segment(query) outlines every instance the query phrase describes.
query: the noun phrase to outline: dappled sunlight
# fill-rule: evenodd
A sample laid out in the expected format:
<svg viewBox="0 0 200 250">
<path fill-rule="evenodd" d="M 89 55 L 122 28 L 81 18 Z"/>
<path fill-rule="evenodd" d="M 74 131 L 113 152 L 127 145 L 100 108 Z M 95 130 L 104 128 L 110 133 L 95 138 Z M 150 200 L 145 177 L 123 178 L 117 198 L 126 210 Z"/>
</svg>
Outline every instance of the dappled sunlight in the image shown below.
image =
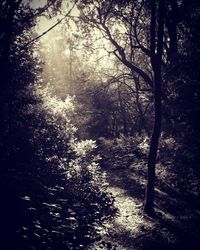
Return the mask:
<svg viewBox="0 0 200 250">
<path fill-rule="evenodd" d="M 142 211 L 143 206 L 137 198 L 127 195 L 127 191 L 124 189 L 110 185 L 108 191 L 112 193 L 115 198 L 114 204 L 118 210 L 117 214 L 112 222 L 106 224 L 106 228 L 102 235 L 102 240 L 94 244 L 90 249 L 108 249 L 106 246 L 110 244 L 117 249 L 122 250 L 129 250 L 138 249 L 138 247 L 142 247 L 143 245 L 148 244 L 149 240 L 155 241 L 154 244 L 156 248 L 156 244 L 160 244 L 160 240 L 166 244 L 174 244 L 177 239 L 174 231 L 162 224 L 159 220 L 155 220 L 145 216 Z M 176 217 L 171 214 L 157 209 L 156 210 L 163 218 L 166 222 L 167 220 L 170 225 L 170 221 L 174 223 Z"/>
<path fill-rule="evenodd" d="M 117 142 L 103 141 L 101 143 L 106 145 L 104 149 L 100 143 L 101 152 L 103 160 L 102 161 L 103 169 L 106 171 L 109 184 L 108 190 L 112 193 L 115 198 L 115 205 L 118 209 L 118 213 L 113 222 L 109 224 L 107 235 L 105 234 L 104 242 L 112 242 L 112 246 L 117 243 L 117 249 L 130 250 L 144 247 L 151 245 L 152 249 L 160 249 L 161 244 L 168 246 L 179 244 L 185 233 L 186 229 L 194 227 L 195 221 L 199 216 L 198 211 L 193 209 L 194 204 L 188 203 L 186 198 L 183 197 L 169 181 L 176 177 L 172 174 L 170 176 L 171 167 L 170 169 L 169 162 L 165 166 L 165 162 L 158 164 L 157 169 L 158 176 L 155 189 L 155 210 L 158 216 L 158 218 L 153 219 L 143 214 L 143 202 L 145 190 L 146 176 L 145 172 L 146 170 L 144 159 L 138 158 L 145 149 L 139 145 L 141 145 L 140 141 L 132 143 L 131 147 L 128 142 L 124 145 L 122 139 Z M 195 232 L 191 237 L 195 237 L 199 233 Z M 140 150 L 138 151 L 132 149 L 136 146 Z M 105 153 L 109 151 L 109 157 Z M 126 151 L 122 154 L 122 150 Z M 187 242 L 184 244 L 191 244 Z"/>
<path fill-rule="evenodd" d="M 9 250 L 183 250 L 196 250 L 200 243 L 200 157 L 199 153 L 200 137 L 200 63 L 200 34 L 199 30 L 200 16 L 200 2 L 194 0 L 188 1 L 170 0 L 122 0 L 2 0 L 0 6 L 0 80 L 1 84 L 0 99 L 0 198 L 0 242 L 2 249 Z"/>
<path fill-rule="evenodd" d="M 138 200 L 134 198 L 129 196 L 126 194 L 126 190 L 116 187 L 115 187 L 110 186 L 108 190 L 114 195 L 115 199 L 115 204 L 118 209 L 119 209 L 118 214 L 114 220 L 114 224 L 124 227 L 126 230 L 135 233 L 137 233 L 140 227 L 144 222 L 143 216 L 141 214 L 141 205 L 138 201 Z"/>
</svg>

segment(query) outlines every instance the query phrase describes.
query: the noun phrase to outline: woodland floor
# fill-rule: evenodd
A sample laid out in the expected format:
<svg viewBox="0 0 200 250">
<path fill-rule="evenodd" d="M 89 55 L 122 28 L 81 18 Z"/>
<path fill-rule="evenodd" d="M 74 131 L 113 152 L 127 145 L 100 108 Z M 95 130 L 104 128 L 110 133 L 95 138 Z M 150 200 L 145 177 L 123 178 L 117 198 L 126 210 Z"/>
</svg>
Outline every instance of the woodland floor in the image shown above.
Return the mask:
<svg viewBox="0 0 200 250">
<path fill-rule="evenodd" d="M 182 249 L 186 249 L 191 250 L 200 249 L 200 201 L 183 195 L 173 188 L 173 185 L 167 184 L 158 180 L 156 187 L 155 207 L 158 218 L 154 219 L 148 217 L 143 214 L 142 207 L 142 203 L 144 198 L 145 182 L 145 164 L 142 162 L 133 163 L 127 168 L 121 167 L 105 169 L 107 173 L 109 186 L 108 190 L 112 193 L 115 199 L 115 205 L 118 210 L 118 214 L 112 222 L 105 224 L 105 228 L 102 231 L 102 237 L 100 241 L 93 244 L 89 249 L 92 250 L 106 249 L 117 250 L 145 250 L 150 249 L 154 250 L 160 249 L 164 250 L 171 249 L 175 250 Z"/>
</svg>

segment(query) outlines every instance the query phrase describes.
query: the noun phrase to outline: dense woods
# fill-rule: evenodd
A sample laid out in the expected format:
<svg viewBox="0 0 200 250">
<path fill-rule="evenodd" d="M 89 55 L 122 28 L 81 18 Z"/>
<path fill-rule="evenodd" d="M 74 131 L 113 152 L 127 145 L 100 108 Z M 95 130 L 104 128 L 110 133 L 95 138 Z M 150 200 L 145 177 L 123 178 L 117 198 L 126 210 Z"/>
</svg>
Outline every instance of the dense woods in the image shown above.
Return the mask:
<svg viewBox="0 0 200 250">
<path fill-rule="evenodd" d="M 1 167 L 0 189 L 1 197 L 0 216 L 1 226 L 0 233 L 2 249 L 8 250 L 13 249 L 93 249 L 199 249 L 200 195 L 200 155 L 199 151 L 200 135 L 200 68 L 199 64 L 200 48 L 200 5 L 199 1 L 177 0 L 90 0 L 0 0 L 0 80 L 1 84 L 0 101 L 1 120 L 0 141 Z"/>
</svg>

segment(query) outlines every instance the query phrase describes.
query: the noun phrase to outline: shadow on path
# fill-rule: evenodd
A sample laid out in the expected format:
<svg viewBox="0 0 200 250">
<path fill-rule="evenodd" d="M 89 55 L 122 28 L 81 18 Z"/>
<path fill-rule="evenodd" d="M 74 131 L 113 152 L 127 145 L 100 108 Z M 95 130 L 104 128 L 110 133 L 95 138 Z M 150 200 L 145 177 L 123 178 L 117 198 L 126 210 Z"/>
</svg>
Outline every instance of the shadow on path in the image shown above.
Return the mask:
<svg viewBox="0 0 200 250">
<path fill-rule="evenodd" d="M 113 242 L 113 248 L 103 248 L 106 249 L 123 249 L 132 250 L 137 249 L 148 250 L 170 250 L 187 249 L 193 250 L 200 249 L 200 212 L 184 199 L 171 192 L 165 188 L 162 189 L 161 185 L 156 188 L 156 198 L 155 207 L 158 214 L 158 220 L 153 220 L 143 215 L 141 203 L 143 202 L 145 189 L 145 178 L 144 174 L 138 173 L 134 168 L 118 168 L 116 169 L 104 169 L 107 173 L 109 185 L 109 189 L 113 194 L 115 198 L 115 205 L 119 210 L 119 214 L 108 230 L 108 235 L 107 240 Z"/>
</svg>

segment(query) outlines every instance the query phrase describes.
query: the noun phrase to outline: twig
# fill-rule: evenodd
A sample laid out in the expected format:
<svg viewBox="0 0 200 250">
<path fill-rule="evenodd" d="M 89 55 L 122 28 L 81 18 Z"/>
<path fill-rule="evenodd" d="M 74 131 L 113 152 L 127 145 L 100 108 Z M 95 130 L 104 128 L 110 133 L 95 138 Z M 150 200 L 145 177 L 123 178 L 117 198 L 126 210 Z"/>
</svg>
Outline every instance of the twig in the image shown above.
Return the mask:
<svg viewBox="0 0 200 250">
<path fill-rule="evenodd" d="M 74 7 L 77 1 L 75 1 L 75 2 L 70 10 L 65 14 L 63 18 L 62 18 L 49 28 L 41 34 L 38 36 L 34 38 L 28 42 L 23 46 L 22 46 L 21 50 L 22 50 L 27 47 L 31 44 L 39 39 L 43 36 L 47 34 L 47 33 L 53 29 L 62 22 L 65 18 L 69 16 L 70 13 Z"/>
</svg>

